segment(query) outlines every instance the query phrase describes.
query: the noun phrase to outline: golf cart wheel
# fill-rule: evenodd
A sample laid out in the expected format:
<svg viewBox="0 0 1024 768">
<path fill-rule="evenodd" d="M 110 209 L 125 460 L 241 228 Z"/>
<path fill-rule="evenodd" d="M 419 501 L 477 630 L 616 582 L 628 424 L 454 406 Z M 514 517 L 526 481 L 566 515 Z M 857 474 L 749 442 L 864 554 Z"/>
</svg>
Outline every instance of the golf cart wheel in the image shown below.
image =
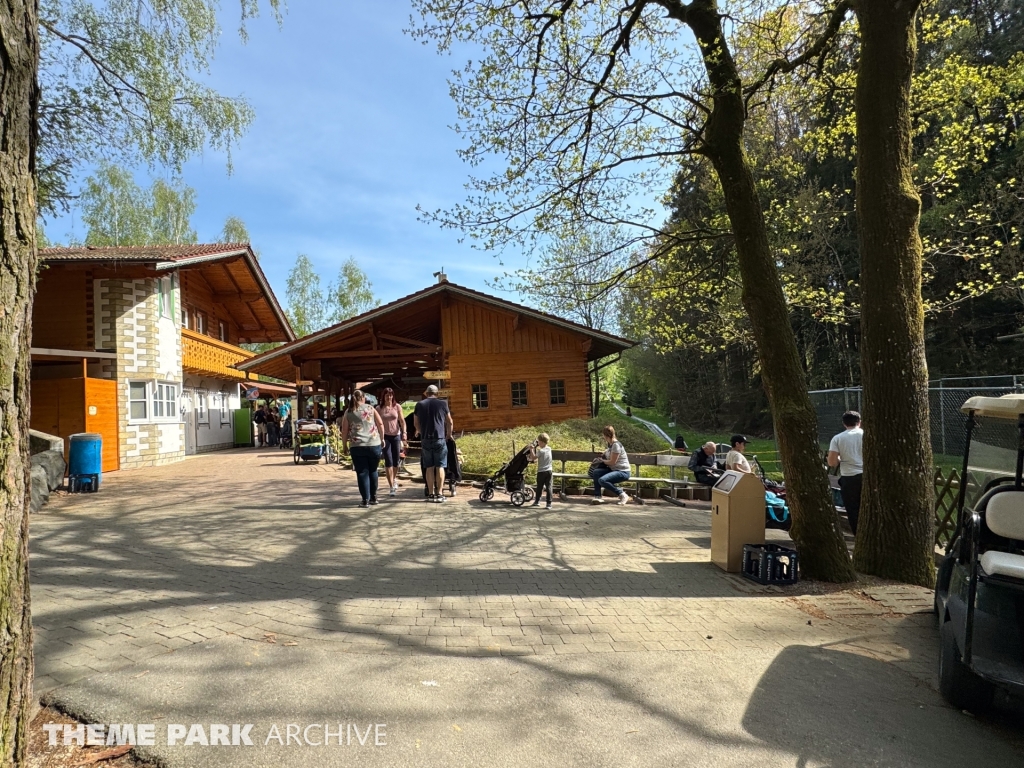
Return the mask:
<svg viewBox="0 0 1024 768">
<path fill-rule="evenodd" d="M 527 500 L 524 493 L 520 491 L 516 491 L 511 494 L 511 503 L 516 507 L 521 507 L 525 504 Z"/>
<path fill-rule="evenodd" d="M 479 497 L 481 502 L 487 502 L 493 498 L 494 494 L 494 489 L 490 487 L 486 487 L 480 492 Z"/>
<path fill-rule="evenodd" d="M 990 708 L 994 695 L 994 686 L 990 683 L 974 674 L 962 661 L 960 652 L 957 647 L 952 621 L 947 621 L 942 626 L 940 632 L 941 647 L 939 665 L 939 690 L 944 699 L 955 708 L 981 714 Z"/>
</svg>

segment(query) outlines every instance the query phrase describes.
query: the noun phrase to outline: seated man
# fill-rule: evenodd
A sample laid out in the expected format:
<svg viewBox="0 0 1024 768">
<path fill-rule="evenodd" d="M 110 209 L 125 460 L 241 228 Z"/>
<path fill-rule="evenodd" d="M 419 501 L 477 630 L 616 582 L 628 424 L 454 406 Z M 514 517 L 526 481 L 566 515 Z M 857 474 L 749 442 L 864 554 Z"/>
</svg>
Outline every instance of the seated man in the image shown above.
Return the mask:
<svg viewBox="0 0 1024 768">
<path fill-rule="evenodd" d="M 715 460 L 715 456 L 717 447 L 715 442 L 709 441 L 691 455 L 688 467 L 694 474 L 695 480 L 699 483 L 710 486 L 714 486 L 720 476 Z"/>
</svg>

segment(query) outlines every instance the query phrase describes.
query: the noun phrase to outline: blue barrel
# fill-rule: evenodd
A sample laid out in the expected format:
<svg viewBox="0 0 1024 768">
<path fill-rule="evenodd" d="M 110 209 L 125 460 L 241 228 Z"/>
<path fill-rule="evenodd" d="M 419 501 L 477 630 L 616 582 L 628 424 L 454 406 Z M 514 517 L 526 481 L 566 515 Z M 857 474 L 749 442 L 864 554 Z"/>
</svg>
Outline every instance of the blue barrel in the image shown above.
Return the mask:
<svg viewBox="0 0 1024 768">
<path fill-rule="evenodd" d="M 77 433 L 70 436 L 68 471 L 69 477 L 73 478 L 77 476 L 95 476 L 97 484 L 102 471 L 102 436 L 97 433 Z"/>
</svg>

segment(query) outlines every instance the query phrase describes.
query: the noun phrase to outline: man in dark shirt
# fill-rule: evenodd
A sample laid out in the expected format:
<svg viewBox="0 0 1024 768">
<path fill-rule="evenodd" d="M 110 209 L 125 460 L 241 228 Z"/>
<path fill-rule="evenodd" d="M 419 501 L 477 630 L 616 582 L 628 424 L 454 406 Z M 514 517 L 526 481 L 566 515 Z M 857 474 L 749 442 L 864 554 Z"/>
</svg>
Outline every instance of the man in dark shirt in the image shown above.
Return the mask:
<svg viewBox="0 0 1024 768">
<path fill-rule="evenodd" d="M 720 476 L 715 459 L 717 447 L 716 443 L 709 441 L 698 450 L 693 453 L 688 464 L 689 469 L 693 471 L 696 481 L 705 485 L 714 486 Z"/>
<path fill-rule="evenodd" d="M 422 440 L 421 465 L 428 492 L 428 501 L 437 502 L 444 502 L 442 491 L 447 460 L 447 440 L 452 434 L 453 422 L 447 401 L 437 398 L 438 388 L 431 384 L 424 393 L 424 397 L 416 406 L 414 412 L 414 425 Z"/>
</svg>

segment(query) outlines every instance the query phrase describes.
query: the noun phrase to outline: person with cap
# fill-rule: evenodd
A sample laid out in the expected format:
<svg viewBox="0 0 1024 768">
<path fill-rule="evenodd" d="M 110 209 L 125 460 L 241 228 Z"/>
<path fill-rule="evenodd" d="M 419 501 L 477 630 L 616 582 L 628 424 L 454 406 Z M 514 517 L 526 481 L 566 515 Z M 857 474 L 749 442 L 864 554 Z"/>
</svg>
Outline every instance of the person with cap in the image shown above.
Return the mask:
<svg viewBox="0 0 1024 768">
<path fill-rule="evenodd" d="M 440 503 L 445 501 L 442 491 L 447 461 L 447 439 L 452 436 L 453 422 L 447 401 L 438 398 L 438 387 L 430 384 L 426 390 L 423 398 L 414 408 L 414 420 L 415 430 L 421 437 L 421 467 L 427 486 L 427 501 Z"/>
<path fill-rule="evenodd" d="M 694 474 L 695 480 L 699 483 L 713 487 L 721 475 L 716 463 L 717 444 L 709 440 L 698 450 L 693 453 L 688 463 L 688 467 Z"/>
<path fill-rule="evenodd" d="M 732 470 L 745 473 L 752 473 L 751 467 L 744 455 L 745 447 L 748 440 L 744 435 L 738 434 L 732 436 L 730 441 L 731 449 L 727 454 L 725 462 L 727 470 Z"/>
<path fill-rule="evenodd" d="M 844 507 L 852 532 L 856 537 L 862 491 L 863 467 L 863 456 L 862 452 L 863 436 L 860 413 L 848 410 L 842 417 L 844 431 L 833 437 L 830 443 L 827 462 L 831 468 L 839 467 L 839 485 Z"/>
</svg>

